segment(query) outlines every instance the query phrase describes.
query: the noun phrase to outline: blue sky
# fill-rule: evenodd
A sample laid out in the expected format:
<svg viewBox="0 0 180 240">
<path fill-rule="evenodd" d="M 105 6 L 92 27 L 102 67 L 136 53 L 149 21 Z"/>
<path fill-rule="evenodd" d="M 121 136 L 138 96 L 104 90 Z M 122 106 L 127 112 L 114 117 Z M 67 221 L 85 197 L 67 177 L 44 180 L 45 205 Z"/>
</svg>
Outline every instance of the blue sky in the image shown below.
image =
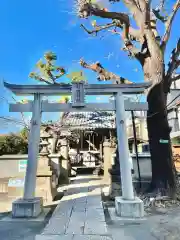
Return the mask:
<svg viewBox="0 0 180 240">
<path fill-rule="evenodd" d="M 74 0 L 34 0 L 28 1 L 20 0 L 16 1 L 12 0 L 0 0 L 0 27 L 1 31 L 0 46 L 0 101 L 1 107 L 0 112 L 0 116 L 12 116 L 17 118 L 21 118 L 20 114 L 8 113 L 8 103 L 1 97 L 11 100 L 11 94 L 2 87 L 2 78 L 11 83 L 22 84 L 36 84 L 36 81 L 28 78 L 28 74 L 32 71 L 35 64 L 43 55 L 45 51 L 51 50 L 57 53 L 58 57 L 58 64 L 63 66 L 70 71 L 81 69 L 76 61 L 82 57 L 88 61 L 99 61 L 110 70 L 115 72 L 136 82 L 143 82 L 143 76 L 141 68 L 137 62 L 129 59 L 126 53 L 119 50 L 122 46 L 117 36 L 113 36 L 107 33 L 103 34 L 104 38 L 90 38 L 80 27 L 80 22 L 89 25 L 89 20 L 79 20 L 74 12 Z M 167 58 L 170 54 L 170 52 L 175 45 L 175 41 L 180 34 L 180 28 L 177 27 L 180 20 L 180 13 L 175 20 L 170 43 L 169 41 L 167 52 Z M 18 127 L 13 124 L 5 125 L 1 123 L 0 132 L 17 131 Z M 85 71 L 89 83 L 97 83 L 96 75 L 89 71 Z M 54 119 L 51 118 L 52 114 L 45 114 L 45 118 L 52 121 L 60 115 L 54 113 Z M 114 54 L 108 61 L 107 57 L 110 52 Z M 99 100 L 103 102 L 103 97 Z M 94 17 L 91 19 L 99 19 Z M 66 81 L 65 77 L 62 81 Z M 115 4 L 112 9 L 116 7 Z"/>
</svg>

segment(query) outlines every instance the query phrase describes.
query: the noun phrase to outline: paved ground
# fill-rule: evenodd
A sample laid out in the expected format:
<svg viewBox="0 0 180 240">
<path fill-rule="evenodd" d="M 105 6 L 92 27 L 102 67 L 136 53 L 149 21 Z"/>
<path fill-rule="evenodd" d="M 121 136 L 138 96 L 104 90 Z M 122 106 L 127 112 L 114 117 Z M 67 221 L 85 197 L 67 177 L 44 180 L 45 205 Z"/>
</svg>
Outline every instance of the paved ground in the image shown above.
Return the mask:
<svg viewBox="0 0 180 240">
<path fill-rule="evenodd" d="M 128 225 L 129 224 L 122 225 L 119 223 L 108 225 L 108 232 L 113 236 L 113 240 L 180 240 L 180 209 L 176 209 L 176 210 L 169 211 L 168 214 L 163 214 L 148 216 L 147 219 L 140 224 Z"/>
<path fill-rule="evenodd" d="M 35 235 L 41 232 L 45 225 L 43 222 L 23 222 L 25 223 L 19 222 L 0 222 L 0 240 L 33 240 L 35 239 Z"/>
<path fill-rule="evenodd" d="M 24 239 L 30 240 L 34 240 L 36 235 L 41 233 L 47 224 L 52 213 L 52 210 L 54 207 L 49 208 L 48 206 L 37 220 L 30 220 L 26 221 L 21 219 L 12 219 L 11 216 L 11 212 L 5 212 L 0 214 L 0 240 L 26 240 Z"/>
<path fill-rule="evenodd" d="M 40 236 L 36 236 L 36 240 L 64 239 L 70 240 L 72 239 L 77 240 L 94 239 L 107 239 L 111 239 L 108 234 L 105 219 L 103 207 L 101 200 L 101 191 L 102 181 L 98 179 L 94 176 L 86 176 L 82 177 L 77 177 L 72 184 L 66 187 L 66 193 L 58 205 L 51 218 L 48 224 Z"/>
<path fill-rule="evenodd" d="M 146 220 L 136 224 L 123 224 L 119 222 L 117 217 L 114 218 L 114 222 L 110 224 L 107 214 L 105 214 L 106 218 L 104 216 L 103 206 L 101 202 L 101 189 L 103 185 L 103 181 L 95 177 L 87 177 L 86 178 L 78 177 L 72 185 L 67 186 L 66 196 L 59 203 L 49 223 L 43 231 L 41 235 L 36 236 L 36 240 L 60 240 L 58 239 L 67 240 L 158 240 L 180 240 L 180 209 L 176 209 L 165 214 L 163 210 L 160 214 L 146 216 Z"/>
<path fill-rule="evenodd" d="M 1 220 L 2 216 L 0 214 L 0 240 L 61 240 L 59 239 L 66 240 L 180 240 L 180 209 L 177 208 L 171 211 L 164 213 L 164 211 L 159 214 L 147 216 L 147 220 L 141 223 L 132 225 L 128 224 L 123 225 L 118 219 L 114 218 L 115 222 L 109 222 L 110 218 L 108 213 L 105 208 L 105 216 L 104 213 L 103 206 L 101 202 L 101 188 L 103 184 L 102 180 L 94 176 L 86 176 L 82 177 L 77 177 L 73 183 L 67 186 L 61 187 L 58 191 L 65 190 L 65 195 L 60 201 L 54 204 L 55 207 L 58 204 L 50 219 L 46 218 L 45 221 L 27 222 L 6 222 Z M 110 211 L 112 216 L 112 210 Z"/>
</svg>

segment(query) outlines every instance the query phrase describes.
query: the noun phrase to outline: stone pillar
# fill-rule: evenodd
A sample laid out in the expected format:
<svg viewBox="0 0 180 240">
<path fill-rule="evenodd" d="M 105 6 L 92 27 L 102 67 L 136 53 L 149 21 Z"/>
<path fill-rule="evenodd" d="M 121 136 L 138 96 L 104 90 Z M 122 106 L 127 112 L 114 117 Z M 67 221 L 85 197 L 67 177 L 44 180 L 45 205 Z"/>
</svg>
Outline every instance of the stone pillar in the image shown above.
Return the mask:
<svg viewBox="0 0 180 240">
<path fill-rule="evenodd" d="M 124 199 L 133 200 L 134 198 L 131 169 L 131 163 L 129 160 L 129 150 L 127 134 L 126 129 L 126 116 L 124 104 L 124 98 L 122 93 L 118 92 L 116 96 L 116 120 L 117 134 L 118 146 L 118 150 L 121 162 L 120 165 L 121 176 L 122 190 L 122 195 Z"/>
<path fill-rule="evenodd" d="M 144 208 L 142 200 L 134 196 L 133 186 L 132 181 L 132 176 L 131 172 L 132 164 L 130 159 L 129 156 L 128 141 L 126 129 L 126 121 L 125 114 L 124 99 L 123 94 L 119 91 L 116 95 L 116 124 L 117 130 L 118 150 L 120 158 L 120 165 L 121 179 L 122 193 L 122 197 L 119 197 L 121 196 L 115 198 L 115 206 L 116 214 L 121 217 L 128 217 L 132 218 L 143 217 L 144 215 Z"/>
<path fill-rule="evenodd" d="M 120 196 L 122 195 L 121 188 L 121 184 L 120 169 L 119 154 L 117 148 L 114 153 L 113 160 L 112 169 L 109 170 L 109 172 L 111 176 L 110 195 L 109 193 L 111 199 L 114 200 L 115 200 L 115 197 Z"/>
<path fill-rule="evenodd" d="M 60 152 L 61 154 L 61 167 L 60 171 L 61 171 L 60 179 L 61 183 L 69 183 L 70 168 L 69 153 L 69 148 L 68 143 L 66 139 L 62 139 L 61 142 Z"/>
<path fill-rule="evenodd" d="M 60 176 L 61 171 L 60 170 L 61 166 L 61 162 L 60 158 L 61 154 L 59 153 L 55 153 L 53 154 L 49 154 L 48 156 L 50 163 L 52 169 L 56 170 L 58 176 Z"/>
<path fill-rule="evenodd" d="M 103 157 L 103 144 L 101 142 L 99 145 L 100 159 L 104 158 Z"/>
<path fill-rule="evenodd" d="M 52 172 L 49 164 L 49 160 L 48 156 L 49 152 L 48 153 L 48 148 L 47 135 L 45 139 L 45 132 L 42 136 L 43 139 L 41 143 L 42 146 L 41 151 L 39 155 L 38 165 L 37 174 L 37 180 L 36 191 L 36 195 L 41 196 L 46 204 L 49 202 L 50 202 L 53 200 L 52 189 Z"/>
<path fill-rule="evenodd" d="M 49 160 L 52 172 L 52 179 L 53 177 L 52 181 L 54 186 L 57 187 L 59 183 L 59 180 L 61 172 L 61 162 L 60 158 L 61 154 L 59 153 L 55 154 L 52 154 L 48 155 Z"/>
<path fill-rule="evenodd" d="M 19 199 L 14 202 L 13 201 L 12 210 L 12 217 L 28 217 L 26 218 L 36 217 L 41 213 L 43 204 L 42 202 L 42 198 L 36 198 L 35 195 L 36 181 L 37 165 L 39 149 L 40 136 L 41 116 L 41 95 L 39 94 L 34 94 L 33 109 L 32 113 L 31 126 L 29 137 L 28 150 L 28 160 L 25 179 L 24 194 L 23 199 Z"/>
<path fill-rule="evenodd" d="M 110 142 L 106 140 L 103 144 L 103 149 L 104 165 L 104 180 L 108 183 L 110 184 L 111 178 L 110 172 L 109 171 L 112 167 L 112 157 L 114 149 L 114 148 L 111 143 L 112 142 Z"/>
</svg>

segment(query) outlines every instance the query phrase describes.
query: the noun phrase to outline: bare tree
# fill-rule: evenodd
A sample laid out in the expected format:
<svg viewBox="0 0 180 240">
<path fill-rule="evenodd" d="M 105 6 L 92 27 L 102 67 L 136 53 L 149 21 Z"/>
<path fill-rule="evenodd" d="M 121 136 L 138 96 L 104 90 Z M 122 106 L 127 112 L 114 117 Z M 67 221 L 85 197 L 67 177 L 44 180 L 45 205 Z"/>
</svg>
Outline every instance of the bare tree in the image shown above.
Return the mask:
<svg viewBox="0 0 180 240">
<path fill-rule="evenodd" d="M 93 24 L 93 29 L 89 30 L 83 25 L 80 26 L 89 34 L 96 34 L 107 29 L 112 29 L 112 32 L 118 36 L 120 36 L 124 44 L 124 46 L 122 50 L 127 51 L 129 56 L 134 58 L 141 64 L 144 74 L 144 80 L 152 82 L 152 85 L 147 94 L 147 99 L 149 106 L 147 114 L 147 121 L 152 165 L 152 174 L 151 191 L 164 191 L 170 190 L 169 193 L 176 193 L 176 188 L 175 169 L 172 159 L 172 155 L 170 135 L 171 130 L 168 123 L 166 106 L 167 104 L 167 96 L 170 91 L 171 82 L 180 78 L 180 74 L 173 77 L 180 64 L 180 38 L 177 42 L 172 51 L 167 70 L 165 68 L 165 57 L 166 47 L 170 37 L 173 20 L 180 7 L 180 0 L 176 0 L 176 2 L 172 8 L 171 13 L 167 16 L 163 16 L 163 12 L 165 1 L 161 0 L 158 7 L 153 10 L 152 1 L 144 0 L 123 0 L 122 2 L 128 10 L 127 13 L 121 12 L 111 12 L 94 3 L 96 1 L 86 0 L 76 0 L 77 11 L 80 18 L 87 18 L 93 15 L 105 19 L 109 19 L 109 23 L 104 25 Z M 97 72 L 99 80 L 114 80 L 118 83 L 131 83 L 131 82 L 108 71 L 98 62 L 93 64 L 89 64 L 82 60 L 80 62 L 83 67 Z M 161 22 L 164 26 L 164 34 L 160 36 L 157 22 Z M 131 17 L 136 24 L 137 28 L 132 27 Z M 121 1 L 119 0 L 108 0 L 113 3 Z"/>
<path fill-rule="evenodd" d="M 10 125 L 15 124 L 18 126 L 22 126 L 23 127 L 28 131 L 29 131 L 30 121 L 27 121 L 25 116 L 23 112 L 20 113 L 21 117 L 20 118 L 16 118 L 11 116 L 0 116 L 0 125 L 4 127 L 9 125 L 10 123 Z M 0 98 L 0 103 L 1 101 L 3 102 L 5 101 L 8 105 L 10 104 L 9 100 L 6 97 L 2 96 Z M 16 103 L 18 102 L 18 100 L 12 96 L 11 95 L 11 99 Z M 20 101 L 23 102 L 23 101 L 24 100 Z"/>
</svg>

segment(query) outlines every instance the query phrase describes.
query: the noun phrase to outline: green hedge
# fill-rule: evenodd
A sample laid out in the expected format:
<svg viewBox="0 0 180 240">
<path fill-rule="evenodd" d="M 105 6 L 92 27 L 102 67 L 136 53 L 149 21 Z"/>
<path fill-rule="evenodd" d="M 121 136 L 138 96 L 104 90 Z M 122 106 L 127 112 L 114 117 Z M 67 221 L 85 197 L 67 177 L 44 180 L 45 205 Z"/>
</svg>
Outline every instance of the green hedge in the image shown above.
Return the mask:
<svg viewBox="0 0 180 240">
<path fill-rule="evenodd" d="M 28 142 L 21 137 L 21 136 L 13 134 L 6 136 L 0 136 L 0 155 L 9 154 L 27 154 L 28 150 Z"/>
</svg>

